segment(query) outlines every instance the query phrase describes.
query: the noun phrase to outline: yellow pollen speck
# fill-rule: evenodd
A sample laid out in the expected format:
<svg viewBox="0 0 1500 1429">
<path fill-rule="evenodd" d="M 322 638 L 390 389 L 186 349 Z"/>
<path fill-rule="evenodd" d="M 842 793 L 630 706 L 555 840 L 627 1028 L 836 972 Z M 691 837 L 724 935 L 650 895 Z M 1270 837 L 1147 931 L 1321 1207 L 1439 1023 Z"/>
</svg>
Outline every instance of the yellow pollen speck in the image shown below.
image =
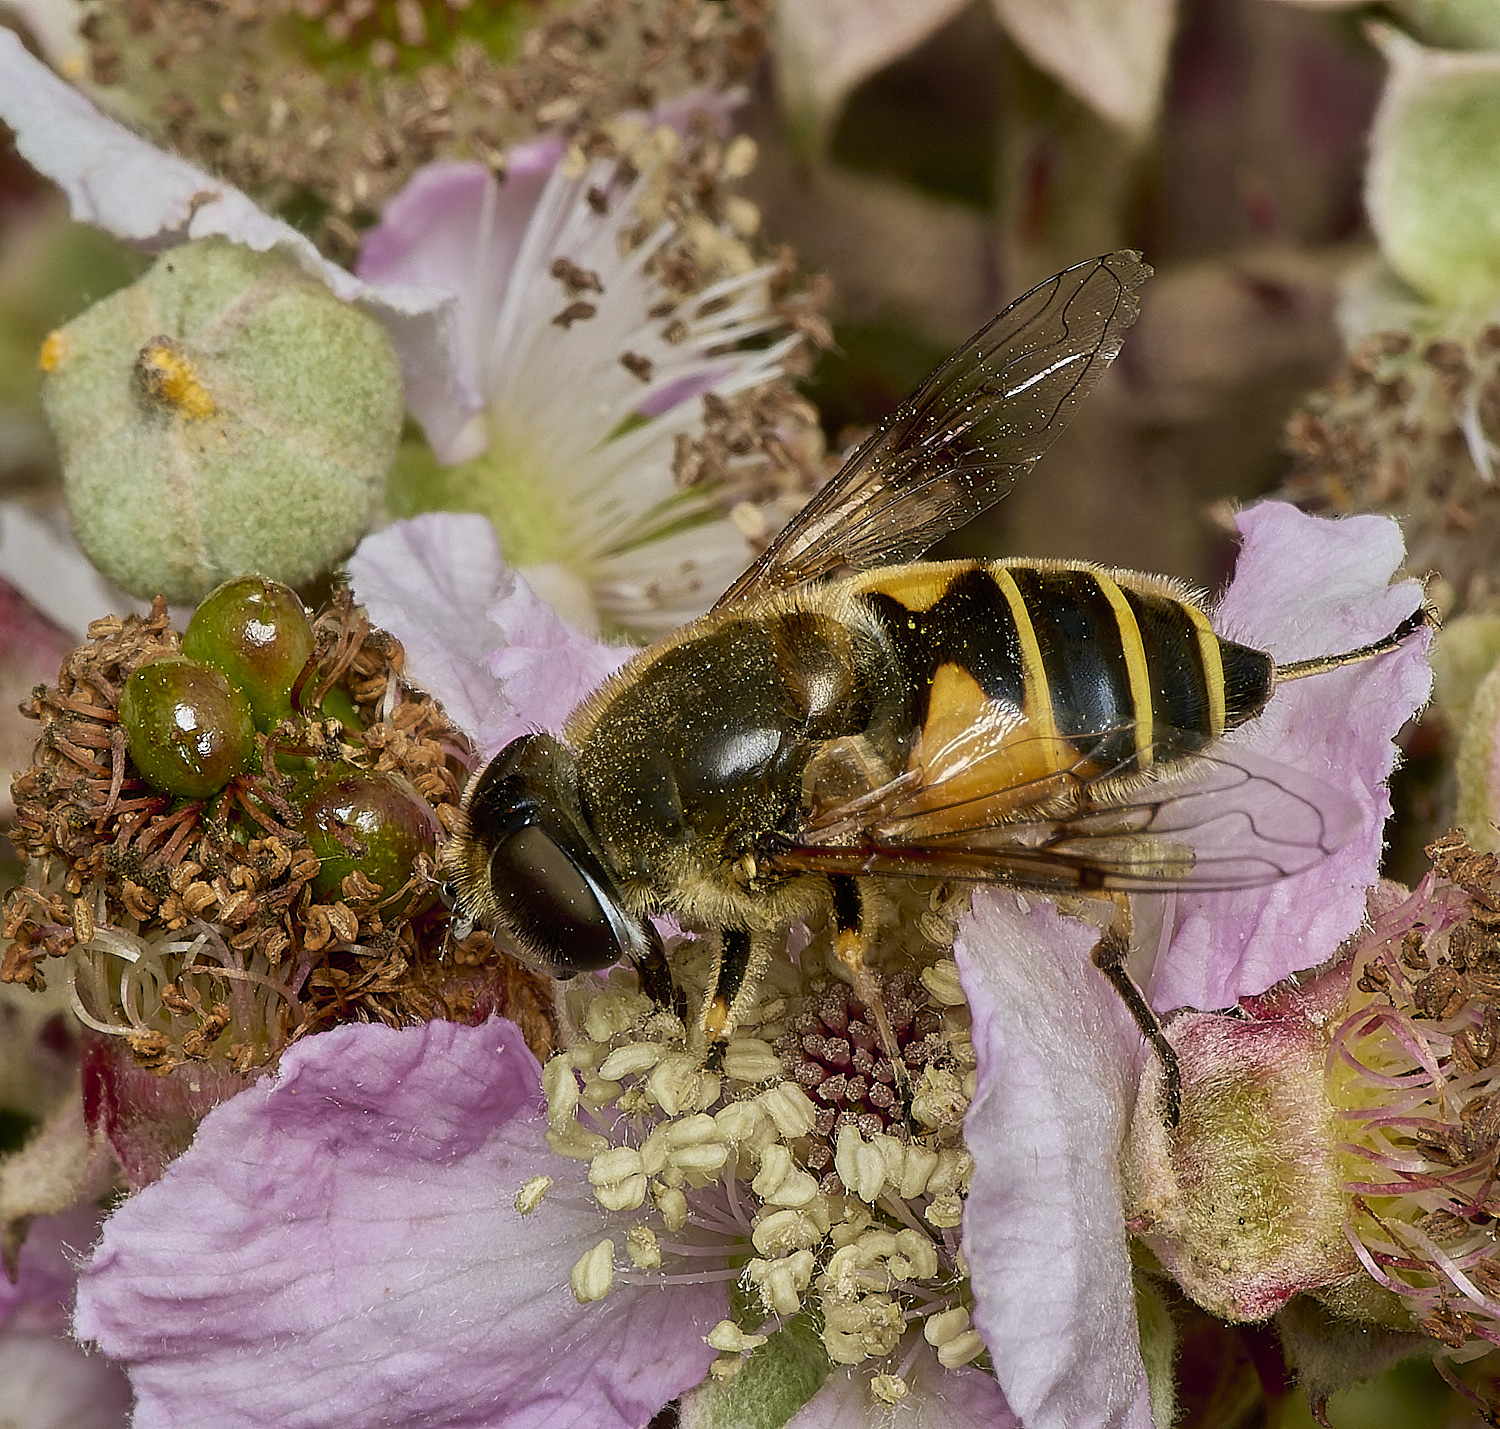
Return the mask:
<svg viewBox="0 0 1500 1429">
<path fill-rule="evenodd" d="M 141 385 L 152 398 L 176 407 L 187 417 L 204 418 L 213 415 L 216 409 L 212 398 L 199 379 L 195 367 L 170 338 L 158 337 L 150 341 L 141 349 L 136 362 L 136 372 Z"/>
<path fill-rule="evenodd" d="M 46 336 L 40 348 L 38 362 L 42 371 L 48 373 L 56 371 L 66 356 L 66 339 L 61 329 L 55 329 Z"/>
</svg>

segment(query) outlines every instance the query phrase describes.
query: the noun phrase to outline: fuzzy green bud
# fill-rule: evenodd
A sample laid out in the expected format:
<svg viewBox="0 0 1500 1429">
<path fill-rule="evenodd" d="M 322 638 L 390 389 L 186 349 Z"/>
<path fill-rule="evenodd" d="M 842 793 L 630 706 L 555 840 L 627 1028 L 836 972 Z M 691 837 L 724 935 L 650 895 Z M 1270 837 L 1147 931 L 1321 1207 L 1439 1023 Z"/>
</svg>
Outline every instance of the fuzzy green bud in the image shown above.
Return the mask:
<svg viewBox="0 0 1500 1429">
<path fill-rule="evenodd" d="M 1185 1014 L 1168 1029 L 1184 1073 L 1181 1124 L 1169 1129 L 1159 1118 L 1154 1065 L 1146 1070 L 1124 1166 L 1128 1224 L 1145 1238 L 1164 1266 L 1198 1304 L 1232 1323 L 1265 1320 L 1295 1293 L 1352 1278 L 1360 1267 L 1342 1231 L 1347 1209 L 1338 1157 L 1339 1121 L 1324 1089 L 1325 1044 L 1310 999 L 1259 1021 L 1210 1014 Z"/>
<path fill-rule="evenodd" d="M 347 552 L 366 529 L 399 439 L 404 398 L 395 356 L 379 323 L 276 254 L 258 253 L 219 238 L 169 250 L 139 282 L 101 301 L 47 339 L 42 351 L 44 406 L 62 452 L 65 489 L 79 541 L 99 568 L 132 593 L 195 602 L 225 579 L 252 569 L 291 584 L 307 581 Z"/>
<path fill-rule="evenodd" d="M 1394 0 L 1391 7 L 1410 31 L 1424 42 L 1440 48 L 1458 50 L 1500 50 L 1500 8 L 1491 0 Z"/>
<path fill-rule="evenodd" d="M 1500 150 L 1500 52 L 1453 53 L 1426 49 L 1388 26 L 1371 26 L 1391 69 L 1371 135 L 1371 155 L 1366 184 L 1366 205 L 1384 257 L 1398 275 L 1432 301 L 1448 308 L 1485 313 L 1500 302 L 1500 168 L 1494 157 Z"/>
</svg>

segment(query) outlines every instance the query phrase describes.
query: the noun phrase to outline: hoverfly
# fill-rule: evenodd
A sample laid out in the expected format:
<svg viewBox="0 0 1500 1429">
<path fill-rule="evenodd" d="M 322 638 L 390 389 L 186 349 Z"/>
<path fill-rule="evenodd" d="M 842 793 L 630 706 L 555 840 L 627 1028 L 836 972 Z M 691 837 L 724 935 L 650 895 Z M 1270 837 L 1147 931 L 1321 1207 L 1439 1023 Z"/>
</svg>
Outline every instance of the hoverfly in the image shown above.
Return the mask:
<svg viewBox="0 0 1500 1429">
<path fill-rule="evenodd" d="M 879 983 L 867 967 L 869 880 L 922 876 L 1116 897 L 1138 890 L 1233 888 L 1266 883 L 1309 867 L 1344 841 L 1337 796 L 1310 781 L 1261 776 L 1221 751 L 1220 736 L 1260 714 L 1278 683 L 1386 652 L 1422 623 L 1420 612 L 1375 645 L 1289 666 L 1214 633 L 1200 597 L 1166 578 L 1058 561 L 909 562 L 993 504 L 1043 455 L 1121 347 L 1150 268 L 1128 250 L 1070 267 L 1017 300 L 941 366 L 865 443 L 707 614 L 638 655 L 572 715 L 561 737 L 537 732 L 510 743 L 468 787 L 465 823 L 443 855 L 460 918 L 504 932 L 526 957 L 560 977 L 631 960 L 659 1002 L 674 992 L 650 914 L 672 914 L 720 931 L 714 970 L 694 1025 L 705 1046 L 728 1036 L 792 924 L 832 908 L 835 953 L 880 1024 Z M 1175 1120 L 1175 1060 L 1146 1001 L 1123 967 L 1128 940 L 1115 924 L 1094 955 L 1166 1062 L 1169 1118 Z"/>
</svg>

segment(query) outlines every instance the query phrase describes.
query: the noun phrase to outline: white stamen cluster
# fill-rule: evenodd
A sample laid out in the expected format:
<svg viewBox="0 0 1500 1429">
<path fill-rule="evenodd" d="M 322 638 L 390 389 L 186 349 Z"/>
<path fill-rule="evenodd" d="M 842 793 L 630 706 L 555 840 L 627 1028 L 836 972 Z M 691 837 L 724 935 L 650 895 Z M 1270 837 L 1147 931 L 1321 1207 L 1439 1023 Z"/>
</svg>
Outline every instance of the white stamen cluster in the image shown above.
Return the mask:
<svg viewBox="0 0 1500 1429">
<path fill-rule="evenodd" d="M 816 1008 L 813 1054 L 831 1059 L 827 1021 L 839 1022 L 858 1039 L 864 1011 L 841 984 L 809 979 L 789 960 L 772 972 L 755 1009 L 714 1059 L 694 1052 L 682 1021 L 640 994 L 632 973 L 617 969 L 606 982 L 580 977 L 567 996 L 575 1034 L 543 1070 L 551 1147 L 559 1154 L 588 1162 L 588 1182 L 598 1206 L 610 1216 L 636 1216 L 623 1237 L 626 1262 L 616 1264 L 616 1238 L 603 1240 L 579 1260 L 571 1284 L 580 1302 L 607 1294 L 614 1281 L 737 1279 L 766 1317 L 761 1324 L 717 1326 L 707 1341 L 724 1354 L 715 1375 L 727 1380 L 781 1319 L 814 1312 L 830 1359 L 843 1366 L 891 1356 L 916 1321 L 948 1368 L 968 1363 L 985 1351 L 968 1321 L 966 1273 L 956 1235 L 974 1163 L 962 1141 L 962 1119 L 974 1086 L 967 1014 L 951 960 L 896 979 L 909 1038 L 904 1084 L 910 1088 L 910 1111 L 898 1104 L 882 1118 L 818 1096 L 789 1075 L 789 1049 Z M 880 1375 L 882 1401 L 896 1404 L 906 1391 L 899 1372 Z"/>
</svg>

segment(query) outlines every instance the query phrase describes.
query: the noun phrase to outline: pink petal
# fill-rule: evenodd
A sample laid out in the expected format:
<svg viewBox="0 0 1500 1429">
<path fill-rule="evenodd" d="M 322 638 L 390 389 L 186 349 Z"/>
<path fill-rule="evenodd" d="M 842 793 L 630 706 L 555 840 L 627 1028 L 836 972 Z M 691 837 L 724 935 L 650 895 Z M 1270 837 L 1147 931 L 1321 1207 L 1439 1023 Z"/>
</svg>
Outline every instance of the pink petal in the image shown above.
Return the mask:
<svg viewBox="0 0 1500 1429">
<path fill-rule="evenodd" d="M 127 1364 L 139 1403 L 134 1429 L 217 1423 L 290 1429 L 344 1429 L 391 1424 L 498 1429 L 583 1425 L 596 1429 L 638 1429 L 667 1401 L 702 1379 L 715 1354 L 701 1339 L 727 1310 L 723 1287 L 618 1286 L 605 1300 L 580 1307 L 568 1287 L 571 1265 L 601 1239 L 603 1224 L 588 1192 L 585 1163 L 561 1160 L 546 1147 L 538 1065 L 512 1024 L 497 1019 L 474 1029 L 440 1021 L 405 1030 L 351 1024 L 297 1043 L 282 1057 L 279 1073 L 208 1114 L 193 1145 L 161 1180 L 130 1198 L 113 1215 L 80 1284 L 75 1332 Z M 512 1205 L 521 1184 L 540 1173 L 556 1179 L 540 1207 L 523 1219 Z"/>
<path fill-rule="evenodd" d="M 430 513 L 395 524 L 365 539 L 348 562 L 355 593 L 377 624 L 393 632 L 405 645 L 409 677 L 442 701 L 450 717 L 474 739 L 486 757 L 530 729 L 560 726 L 577 703 L 629 657 L 629 649 L 597 644 L 566 624 L 503 561 L 493 526 L 481 515 Z"/>
<path fill-rule="evenodd" d="M 600 685 L 634 653 L 629 647 L 601 645 L 587 638 L 558 616 L 551 606 L 537 596 L 523 578 L 516 576 L 513 593 L 492 607 L 489 618 L 501 630 L 504 643 L 490 656 L 490 671 L 502 684 L 515 712 L 509 724 L 501 730 L 500 744 L 536 728 L 559 729 L 582 700 Z"/>
<path fill-rule="evenodd" d="M 366 235 L 355 272 L 369 283 L 408 285 L 440 291 L 452 297 L 458 383 L 448 388 L 421 383 L 421 364 L 429 359 L 421 343 L 398 348 L 411 397 L 410 409 L 426 430 L 441 461 L 457 461 L 483 450 L 483 439 L 465 438 L 465 428 L 484 405 L 484 363 L 516 257 L 537 201 L 563 150 L 560 139 L 546 138 L 514 149 L 503 185 L 480 163 L 448 162 L 425 165 L 386 205 L 380 223 Z"/>
<path fill-rule="evenodd" d="M 100 1214 L 93 1207 L 80 1207 L 60 1214 L 38 1217 L 30 1224 L 19 1252 L 16 1281 L 0 1272 L 0 1328 L 8 1331 L 16 1326 L 61 1331 L 66 1327 L 78 1274 L 78 1259 L 87 1252 L 98 1236 Z"/>
<path fill-rule="evenodd" d="M 975 1295 L 974 1322 L 990 1349 L 1003 1395 L 1028 1429 L 1152 1429 L 1148 1387 L 1139 1347 L 1118 1162 L 1134 1095 L 1142 1043 L 1129 1015 L 1088 957 L 1098 935 L 1093 925 L 1062 917 L 1046 902 L 1027 910 L 1015 893 L 985 889 L 975 896 L 973 917 L 962 928 L 955 953 L 973 1019 L 979 1085 L 965 1122 L 965 1141 L 977 1163 L 963 1221 L 963 1242 Z"/>
<path fill-rule="evenodd" d="M 18 1275 L 14 1283 L 0 1273 L 0 1424 L 25 1429 L 124 1429 L 131 1403 L 130 1386 L 121 1368 L 97 1354 L 89 1355 L 66 1335 L 78 1273 L 77 1264 L 97 1237 L 100 1216 L 91 1206 L 56 1215 L 39 1217 L 31 1223 L 19 1254 Z"/>
<path fill-rule="evenodd" d="M 1356 800 L 1360 810 L 1359 830 L 1337 853 L 1302 874 L 1257 889 L 1178 898 L 1171 948 L 1156 971 L 1151 998 L 1157 1007 L 1217 1008 L 1262 991 L 1292 972 L 1324 962 L 1364 918 L 1366 890 L 1375 882 L 1390 803 L 1386 783 L 1396 758 L 1394 735 L 1428 698 L 1432 678 L 1425 653 L 1430 636 L 1409 638 L 1400 651 L 1282 687 L 1259 719 L 1230 736 L 1233 744 L 1317 779 Z M 1416 583 L 1388 584 L 1404 554 L 1398 526 L 1384 517 L 1360 516 L 1334 521 L 1310 517 L 1283 503 L 1263 503 L 1238 518 L 1245 540 L 1234 579 L 1215 617 L 1216 628 L 1231 638 L 1270 652 L 1280 662 L 1334 653 L 1379 639 L 1415 609 L 1422 595 Z"/>
</svg>

